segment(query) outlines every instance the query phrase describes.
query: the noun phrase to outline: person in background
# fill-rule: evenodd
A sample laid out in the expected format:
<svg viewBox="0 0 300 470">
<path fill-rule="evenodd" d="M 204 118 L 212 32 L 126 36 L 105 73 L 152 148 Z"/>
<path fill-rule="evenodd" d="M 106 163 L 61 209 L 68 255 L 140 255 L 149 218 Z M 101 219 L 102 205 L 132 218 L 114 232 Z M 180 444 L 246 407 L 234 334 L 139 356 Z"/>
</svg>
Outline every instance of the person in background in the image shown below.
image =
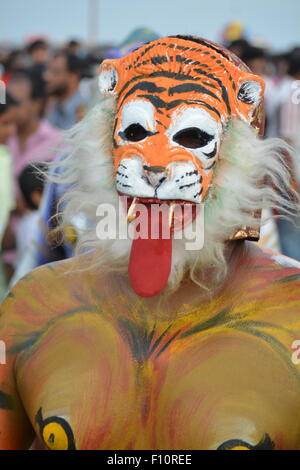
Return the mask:
<svg viewBox="0 0 300 470">
<path fill-rule="evenodd" d="M 244 47 L 243 52 L 241 56 L 241 60 L 250 68 L 251 72 L 262 77 L 264 80 L 266 86 L 264 96 L 266 117 L 265 130 L 269 127 L 269 120 L 273 114 L 274 92 L 274 84 L 272 78 L 268 74 L 268 57 L 264 49 L 249 44 Z"/>
<path fill-rule="evenodd" d="M 26 205 L 26 208 L 18 224 L 16 232 L 16 252 L 15 265 L 16 269 L 13 277 L 10 282 L 10 285 L 13 285 L 28 272 L 27 265 L 27 260 L 30 255 L 29 251 L 33 248 L 33 243 L 35 231 L 38 229 L 39 219 L 39 211 L 38 211 L 42 198 L 44 187 L 45 174 L 47 170 L 47 165 L 44 163 L 37 163 L 35 164 L 30 164 L 24 168 L 19 176 L 19 182 L 20 190 Z"/>
<path fill-rule="evenodd" d="M 2 250 L 2 242 L 9 219 L 10 213 L 14 208 L 13 178 L 12 173 L 12 159 L 9 150 L 5 144 L 7 140 L 15 131 L 16 110 L 17 104 L 16 100 L 8 93 L 6 93 L 6 104 L 0 104 L 0 254 Z M 0 255 L 0 303 L 3 298 L 6 291 L 6 278 L 1 257 Z"/>
<path fill-rule="evenodd" d="M 246 50 L 250 45 L 248 41 L 246 39 L 242 38 L 232 41 L 227 48 L 234 53 L 236 55 L 241 58 L 244 54 Z"/>
<path fill-rule="evenodd" d="M 256 47 L 250 44 L 245 47 L 241 56 L 242 61 L 246 63 L 246 64 L 254 74 L 264 77 L 266 76 L 267 61 L 267 57 L 266 53 L 263 48 Z"/>
<path fill-rule="evenodd" d="M 60 141 L 60 133 L 48 121 L 43 118 L 46 97 L 45 90 L 42 83 L 34 73 L 25 70 L 21 70 L 13 74 L 9 85 L 9 89 L 13 95 L 18 100 L 19 104 L 17 112 L 17 128 L 15 133 L 8 141 L 8 146 L 14 158 L 14 174 L 16 189 L 18 185 L 18 178 L 22 170 L 31 162 L 45 161 L 52 160 L 56 154 L 56 149 Z M 19 193 L 18 188 L 15 192 Z"/>
<path fill-rule="evenodd" d="M 27 47 L 27 51 L 28 55 L 30 58 L 32 66 L 45 66 L 49 59 L 49 47 L 47 43 L 44 39 L 40 38 L 39 38 L 32 41 L 31 41 Z"/>
<path fill-rule="evenodd" d="M 66 48 L 66 52 L 73 55 L 78 56 L 80 56 L 81 50 L 81 44 L 79 40 L 75 39 L 71 39 L 71 40 L 67 42 Z"/>
<path fill-rule="evenodd" d="M 18 100 L 19 104 L 16 113 L 16 132 L 8 139 L 7 144 L 13 158 L 14 187 L 16 202 L 16 207 L 10 218 L 9 226 L 3 249 L 3 258 L 7 267 L 8 277 L 12 274 L 15 264 L 16 249 L 15 242 L 15 236 L 20 218 L 26 209 L 26 205 L 19 189 L 18 178 L 22 170 L 29 164 L 33 162 L 48 161 L 53 159 L 57 155 L 59 146 L 61 141 L 59 130 L 50 125 L 43 117 L 43 113 L 45 104 L 45 91 L 40 81 L 36 81 L 30 71 L 24 70 L 14 71 L 10 81 L 8 89 L 14 97 Z"/>
<path fill-rule="evenodd" d="M 273 78 L 269 75 L 268 70 L 270 64 L 269 57 L 264 49 L 254 46 L 250 44 L 246 45 L 244 43 L 244 49 L 241 58 L 247 65 L 253 73 L 261 76 L 264 80 L 266 86 L 264 96 L 266 117 L 265 126 L 265 136 L 268 137 L 274 136 L 274 127 L 276 130 L 276 109 L 278 106 L 279 97 L 277 96 L 276 85 Z M 273 212 L 267 208 L 262 209 L 262 223 L 259 243 L 259 246 L 276 251 L 280 248 L 279 235 L 276 222 L 272 218 Z"/>
<path fill-rule="evenodd" d="M 290 79 L 289 86 L 289 92 L 285 100 L 282 104 L 281 110 L 280 131 L 280 136 L 293 146 L 297 152 L 300 159 L 300 50 L 291 51 L 290 58 L 289 75 Z"/>
<path fill-rule="evenodd" d="M 22 50 L 15 49 L 11 51 L 2 59 L 2 61 L 3 71 L 1 77 L 1 79 L 7 86 L 9 82 L 11 77 L 11 76 L 15 70 L 17 70 L 23 67 L 24 65 L 24 59 L 23 55 Z"/>
<path fill-rule="evenodd" d="M 280 54 L 273 56 L 273 63 L 275 70 L 274 74 L 265 78 L 266 86 L 266 103 L 267 119 L 265 133 L 266 137 L 276 137 L 280 136 L 280 112 L 282 104 L 287 98 L 290 92 L 290 88 L 292 79 L 288 74 L 289 62 L 289 53 L 284 54 Z"/>
<path fill-rule="evenodd" d="M 54 126 L 60 129 L 68 129 L 74 125 L 83 115 L 86 104 L 84 99 L 81 94 L 79 88 L 80 81 L 83 73 L 83 63 L 80 58 L 73 54 L 62 51 L 54 55 L 47 68 L 44 74 L 44 78 L 46 82 L 46 88 L 49 96 L 53 98 L 47 117 L 48 121 Z"/>
<path fill-rule="evenodd" d="M 289 91 L 281 106 L 280 121 L 280 137 L 286 140 L 295 150 L 295 158 L 289 158 L 288 162 L 290 166 L 293 177 L 294 186 L 300 192 L 300 50 L 295 49 L 290 55 L 290 61 L 289 74 L 290 78 Z M 294 218 L 293 221 L 282 219 L 278 221 L 278 226 L 282 253 L 295 259 L 300 260 L 300 218 Z"/>
</svg>

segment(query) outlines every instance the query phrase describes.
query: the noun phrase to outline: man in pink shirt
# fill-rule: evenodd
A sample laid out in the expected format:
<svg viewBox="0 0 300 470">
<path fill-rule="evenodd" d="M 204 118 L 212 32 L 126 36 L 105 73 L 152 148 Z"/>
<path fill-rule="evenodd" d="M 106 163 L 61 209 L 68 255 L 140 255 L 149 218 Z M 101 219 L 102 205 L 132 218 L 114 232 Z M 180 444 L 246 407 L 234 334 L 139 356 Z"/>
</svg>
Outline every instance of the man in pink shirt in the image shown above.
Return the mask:
<svg viewBox="0 0 300 470">
<path fill-rule="evenodd" d="M 19 103 L 17 117 L 17 132 L 8 140 L 8 146 L 13 156 L 14 177 L 16 186 L 18 177 L 23 169 L 30 163 L 35 162 L 52 160 L 57 155 L 60 138 L 59 130 L 55 128 L 42 117 L 44 112 L 45 104 L 45 97 L 44 86 L 41 77 L 35 76 L 28 71 L 23 70 L 15 73 L 11 79 L 9 85 L 9 90 Z"/>
<path fill-rule="evenodd" d="M 16 204 L 16 208 L 11 218 L 9 226 L 11 235 L 4 254 L 4 260 L 9 265 L 14 265 L 15 252 L 14 249 L 14 238 L 20 218 L 26 212 L 26 205 L 19 189 L 18 179 L 23 169 L 31 163 L 41 162 L 53 160 L 59 151 L 60 137 L 60 131 L 43 119 L 46 97 L 42 75 L 36 72 L 31 72 L 27 70 L 19 70 L 14 72 L 9 83 L 8 89 L 12 96 L 17 100 L 19 104 L 16 111 L 16 133 L 7 140 L 7 145 L 13 158 L 13 166 L 14 188 Z"/>
</svg>

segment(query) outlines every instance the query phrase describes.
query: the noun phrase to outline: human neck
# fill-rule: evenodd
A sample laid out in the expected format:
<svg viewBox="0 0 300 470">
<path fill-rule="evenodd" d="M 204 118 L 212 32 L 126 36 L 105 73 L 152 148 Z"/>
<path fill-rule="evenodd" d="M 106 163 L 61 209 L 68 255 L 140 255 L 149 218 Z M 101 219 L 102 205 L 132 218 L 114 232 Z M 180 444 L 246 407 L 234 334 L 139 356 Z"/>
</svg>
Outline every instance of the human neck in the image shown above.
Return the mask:
<svg viewBox="0 0 300 470">
<path fill-rule="evenodd" d="M 66 91 L 63 95 L 58 97 L 58 101 L 61 103 L 63 103 L 69 99 L 76 93 L 78 88 L 78 84 L 73 84 L 71 83 Z"/>
<path fill-rule="evenodd" d="M 35 133 L 39 126 L 40 122 L 39 118 L 33 118 L 33 119 L 29 121 L 23 126 L 18 129 L 17 133 L 20 144 L 24 144 L 27 139 L 33 134 Z"/>
<path fill-rule="evenodd" d="M 228 287 L 228 283 L 236 276 L 237 266 L 245 250 L 245 243 L 229 242 L 225 245 L 224 254 L 225 263 L 216 268 L 205 267 L 196 273 L 197 282 L 191 278 L 190 272 L 186 273 L 178 289 L 174 292 L 170 291 L 170 293 L 166 292 L 164 296 L 166 303 L 172 305 L 189 304 L 190 306 L 209 303 L 221 295 L 224 290 Z M 225 267 L 224 276 L 222 276 L 221 270 Z M 218 278 L 218 273 L 221 276 Z"/>
<path fill-rule="evenodd" d="M 147 314 L 139 320 L 148 322 L 157 321 L 173 321 L 180 317 L 187 315 L 192 310 L 199 307 L 204 308 L 221 296 L 228 289 L 232 289 L 232 284 L 236 285 L 235 278 L 241 275 L 238 265 L 245 256 L 245 248 L 244 243 L 236 242 L 228 242 L 225 248 L 224 255 L 227 269 L 226 276 L 222 279 L 216 281 L 216 271 L 210 268 L 204 268 L 199 274 L 205 285 L 205 289 L 191 280 L 189 272 L 187 272 L 176 291 L 166 290 L 155 296 L 146 298 L 137 296 L 129 285 L 128 276 L 127 272 L 121 273 L 111 273 L 105 290 L 109 297 L 116 291 L 123 295 L 126 300 L 127 310 L 127 314 L 131 315 L 130 310 L 132 305 L 136 311 L 138 304 L 140 309 Z M 116 312 L 120 309 L 116 304 Z M 103 281 L 101 280 L 102 289 L 103 291 Z"/>
</svg>

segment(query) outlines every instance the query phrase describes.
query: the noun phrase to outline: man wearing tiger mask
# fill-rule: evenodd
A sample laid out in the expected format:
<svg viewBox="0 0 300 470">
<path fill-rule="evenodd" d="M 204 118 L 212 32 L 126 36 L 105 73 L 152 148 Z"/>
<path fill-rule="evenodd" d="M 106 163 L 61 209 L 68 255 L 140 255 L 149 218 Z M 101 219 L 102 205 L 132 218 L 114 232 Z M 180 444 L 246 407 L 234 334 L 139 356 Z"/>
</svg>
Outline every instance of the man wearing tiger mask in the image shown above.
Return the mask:
<svg viewBox="0 0 300 470">
<path fill-rule="evenodd" d="M 6 363 L 0 366 L 0 447 L 4 449 L 28 448 L 35 438 L 37 448 L 57 449 L 299 449 L 300 367 L 297 353 L 300 339 L 300 265 L 295 261 L 261 249 L 251 241 L 259 237 L 259 212 L 264 207 L 283 207 L 287 214 L 299 209 L 297 195 L 289 191 L 289 173 L 283 157 L 291 149 L 279 139 L 262 140 L 264 83 L 224 48 L 205 40 L 187 36 L 175 36 L 156 40 L 141 47 L 122 59 L 104 61 L 100 68 L 99 83 L 101 95 L 99 103 L 70 133 L 72 152 L 63 162 L 62 183 L 72 183 L 65 197 L 62 230 L 76 212 L 84 213 L 91 225 L 79 238 L 77 255 L 73 259 L 40 267 L 21 280 L 11 292 L 1 307 L 0 336 L 6 347 Z M 106 223 L 113 226 L 116 213 L 121 226 L 127 220 L 135 237 L 121 237 L 119 224 L 114 237 L 99 237 L 99 216 L 103 214 L 103 203 L 107 209 Z M 203 231 L 204 243 L 199 249 L 187 250 L 184 230 L 187 225 Z M 167 207 L 153 225 L 153 206 Z M 171 235 L 168 239 L 161 234 L 166 216 Z M 191 208 L 188 221 L 176 208 Z M 145 226 L 147 236 L 138 236 Z M 149 227 L 157 229 L 155 237 Z"/>
</svg>

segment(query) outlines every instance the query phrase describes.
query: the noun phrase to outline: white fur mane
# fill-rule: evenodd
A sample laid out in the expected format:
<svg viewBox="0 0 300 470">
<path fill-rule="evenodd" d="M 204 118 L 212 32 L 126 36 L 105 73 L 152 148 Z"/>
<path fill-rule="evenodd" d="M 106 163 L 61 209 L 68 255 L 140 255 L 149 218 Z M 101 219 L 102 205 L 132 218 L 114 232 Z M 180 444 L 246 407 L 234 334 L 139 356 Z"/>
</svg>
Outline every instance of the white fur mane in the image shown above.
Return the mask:
<svg viewBox="0 0 300 470">
<path fill-rule="evenodd" d="M 292 200 L 282 196 L 290 189 L 290 174 L 283 154 L 291 154 L 291 148 L 283 141 L 277 138 L 264 140 L 258 138 L 254 129 L 235 117 L 227 125 L 224 131 L 219 156 L 215 167 L 213 182 L 205 201 L 204 217 L 205 221 L 204 246 L 195 256 L 195 251 L 185 251 L 184 240 L 173 240 L 173 253 L 172 270 L 169 281 L 170 288 L 178 286 L 185 272 L 189 270 L 192 280 L 205 287 L 201 280 L 201 270 L 205 267 L 216 268 L 216 279 L 224 278 L 226 271 L 224 252 L 226 242 L 237 230 L 244 226 L 256 227 L 258 222 L 253 213 L 261 208 L 270 207 L 280 208 L 282 212 L 291 215 L 299 210 L 299 199 L 294 191 Z M 95 249 L 94 263 L 88 267 L 92 269 L 127 270 L 131 244 L 131 240 L 99 240 L 96 235 L 96 225 L 99 220 L 96 216 L 96 209 L 100 203 L 113 203 L 118 213 L 118 196 L 116 191 L 113 171 L 112 134 L 116 103 L 113 97 L 103 97 L 84 119 L 70 130 L 66 136 L 71 150 L 67 158 L 57 164 L 66 171 L 51 179 L 59 183 L 72 183 L 71 188 L 64 194 L 61 227 L 66 226 L 74 215 L 81 212 L 92 222 L 91 227 L 81 234 L 76 249 L 77 255 L 87 249 Z"/>
</svg>

